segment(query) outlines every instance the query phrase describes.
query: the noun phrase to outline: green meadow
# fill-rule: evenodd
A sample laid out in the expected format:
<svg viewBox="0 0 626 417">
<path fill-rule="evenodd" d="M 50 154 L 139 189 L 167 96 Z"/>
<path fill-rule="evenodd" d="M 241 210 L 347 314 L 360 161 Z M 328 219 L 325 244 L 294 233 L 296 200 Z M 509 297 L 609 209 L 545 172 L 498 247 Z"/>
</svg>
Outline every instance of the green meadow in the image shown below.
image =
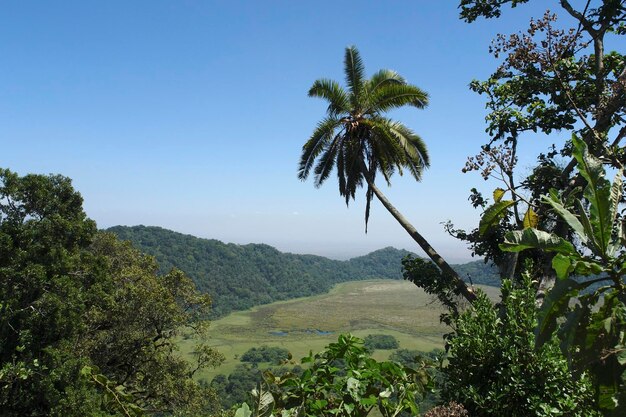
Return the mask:
<svg viewBox="0 0 626 417">
<path fill-rule="evenodd" d="M 197 378 L 209 380 L 218 374 L 229 374 L 240 362 L 238 358 L 250 348 L 265 345 L 287 348 L 297 361 L 311 351 L 318 352 L 331 342 L 336 341 L 339 334 L 349 332 L 362 338 L 370 334 L 385 334 L 394 336 L 399 342 L 400 348 L 427 351 L 444 346 L 442 336 L 450 329 L 440 323 L 439 318 L 443 311 L 439 304 L 412 283 L 406 281 L 384 280 L 371 280 L 341 283 L 325 294 L 264 305 L 244 311 L 236 312 L 211 323 L 209 344 L 225 356 L 225 361 L 220 367 L 200 373 Z M 189 356 L 193 340 L 181 340 L 181 351 Z M 386 360 L 392 351 L 375 351 L 373 357 L 379 360 Z M 483 287 L 491 296 L 496 297 L 497 288 Z"/>
</svg>

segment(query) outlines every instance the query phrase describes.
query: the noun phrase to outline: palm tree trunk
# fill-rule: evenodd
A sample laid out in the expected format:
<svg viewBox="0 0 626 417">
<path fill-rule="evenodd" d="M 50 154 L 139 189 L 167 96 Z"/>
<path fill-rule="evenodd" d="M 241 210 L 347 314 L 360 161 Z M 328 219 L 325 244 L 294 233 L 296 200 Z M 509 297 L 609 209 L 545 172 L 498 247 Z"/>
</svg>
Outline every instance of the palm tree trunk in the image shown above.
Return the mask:
<svg viewBox="0 0 626 417">
<path fill-rule="evenodd" d="M 365 169 L 365 177 L 368 184 L 376 196 L 383 205 L 408 233 L 422 249 L 433 262 L 447 275 L 453 278 L 460 293 L 471 303 L 477 298 L 472 288 L 468 287 L 466 283 L 462 280 L 458 274 L 438 253 L 404 216 L 395 208 L 381 191 L 370 179 Z"/>
</svg>

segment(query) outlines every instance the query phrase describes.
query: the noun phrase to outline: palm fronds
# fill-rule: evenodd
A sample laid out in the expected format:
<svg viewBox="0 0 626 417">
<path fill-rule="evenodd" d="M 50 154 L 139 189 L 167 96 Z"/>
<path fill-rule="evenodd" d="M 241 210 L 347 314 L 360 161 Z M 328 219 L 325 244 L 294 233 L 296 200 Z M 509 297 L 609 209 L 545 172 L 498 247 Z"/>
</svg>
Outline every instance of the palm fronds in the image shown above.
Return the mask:
<svg viewBox="0 0 626 417">
<path fill-rule="evenodd" d="M 416 180 L 420 180 L 422 171 L 429 165 L 429 157 L 425 144 L 418 135 L 401 123 L 384 117 L 383 114 L 392 109 L 407 106 L 422 108 L 428 105 L 428 95 L 418 87 L 408 84 L 404 78 L 394 71 L 385 69 L 377 71 L 370 79 L 366 79 L 363 62 L 356 47 L 352 46 L 345 50 L 344 68 L 347 90 L 331 79 L 320 79 L 315 81 L 309 91 L 309 96 L 322 98 L 328 102 L 327 116 L 319 122 L 310 138 L 303 147 L 297 176 L 304 181 L 313 169 L 315 176 L 315 186 L 319 187 L 328 179 L 333 169 L 337 170 L 339 192 L 346 200 L 346 205 L 354 198 L 358 189 L 367 183 L 365 220 L 367 229 L 371 201 L 374 195 L 371 184 L 375 181 L 376 174 L 380 172 L 389 185 L 391 176 L 397 171 L 401 174 L 406 168 Z"/>
</svg>

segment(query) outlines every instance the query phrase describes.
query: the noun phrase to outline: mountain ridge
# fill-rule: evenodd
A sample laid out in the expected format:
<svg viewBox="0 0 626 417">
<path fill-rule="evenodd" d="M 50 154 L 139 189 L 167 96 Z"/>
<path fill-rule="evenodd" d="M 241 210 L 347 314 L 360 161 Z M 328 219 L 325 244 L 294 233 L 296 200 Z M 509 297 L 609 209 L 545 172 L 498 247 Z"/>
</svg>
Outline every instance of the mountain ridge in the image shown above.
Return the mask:
<svg viewBox="0 0 626 417">
<path fill-rule="evenodd" d="M 402 279 L 401 260 L 408 255 L 418 256 L 409 251 L 388 247 L 346 260 L 336 260 L 317 255 L 282 252 L 270 245 L 254 243 L 242 245 L 198 237 L 173 231 L 156 226 L 141 226 L 115 226 L 105 230 L 116 234 L 120 239 L 129 241 L 140 250 L 156 258 L 163 273 L 177 267 L 191 277 L 200 291 L 208 293 L 213 299 L 213 317 L 219 317 L 234 311 L 247 309 L 256 305 L 294 298 L 325 293 L 336 284 L 342 282 L 381 278 L 388 279 Z M 480 261 L 454 266 L 462 276 L 471 276 L 474 284 L 497 285 L 497 272 Z"/>
</svg>

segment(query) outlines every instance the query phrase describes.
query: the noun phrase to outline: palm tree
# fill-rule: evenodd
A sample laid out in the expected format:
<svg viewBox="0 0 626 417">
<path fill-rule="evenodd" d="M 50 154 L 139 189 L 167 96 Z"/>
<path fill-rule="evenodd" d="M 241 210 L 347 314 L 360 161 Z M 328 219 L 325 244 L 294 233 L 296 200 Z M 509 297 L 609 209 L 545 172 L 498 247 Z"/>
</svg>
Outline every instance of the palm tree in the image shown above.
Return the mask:
<svg viewBox="0 0 626 417">
<path fill-rule="evenodd" d="M 389 201 L 375 184 L 376 175 L 381 174 L 389 186 L 391 177 L 396 170 L 401 176 L 406 169 L 416 180 L 420 181 L 423 170 L 429 166 L 429 158 L 426 146 L 419 136 L 403 124 L 385 117 L 384 112 L 407 105 L 422 109 L 428 104 L 428 95 L 418 87 L 409 84 L 396 72 L 384 69 L 377 72 L 369 79 L 365 78 L 363 63 L 355 46 L 346 48 L 344 66 L 347 90 L 334 81 L 327 79 L 316 80 L 309 91 L 309 97 L 321 97 L 329 102 L 326 117 L 320 121 L 309 140 L 304 144 L 297 177 L 306 180 L 313 168 L 315 176 L 315 186 L 319 187 L 327 180 L 335 167 L 337 172 L 340 196 L 345 197 L 346 203 L 355 198 L 356 190 L 366 184 L 365 226 L 367 231 L 371 201 L 374 195 L 445 274 L 453 278 L 461 294 L 471 301 L 475 298 L 474 293 L 450 266 Z"/>
</svg>

